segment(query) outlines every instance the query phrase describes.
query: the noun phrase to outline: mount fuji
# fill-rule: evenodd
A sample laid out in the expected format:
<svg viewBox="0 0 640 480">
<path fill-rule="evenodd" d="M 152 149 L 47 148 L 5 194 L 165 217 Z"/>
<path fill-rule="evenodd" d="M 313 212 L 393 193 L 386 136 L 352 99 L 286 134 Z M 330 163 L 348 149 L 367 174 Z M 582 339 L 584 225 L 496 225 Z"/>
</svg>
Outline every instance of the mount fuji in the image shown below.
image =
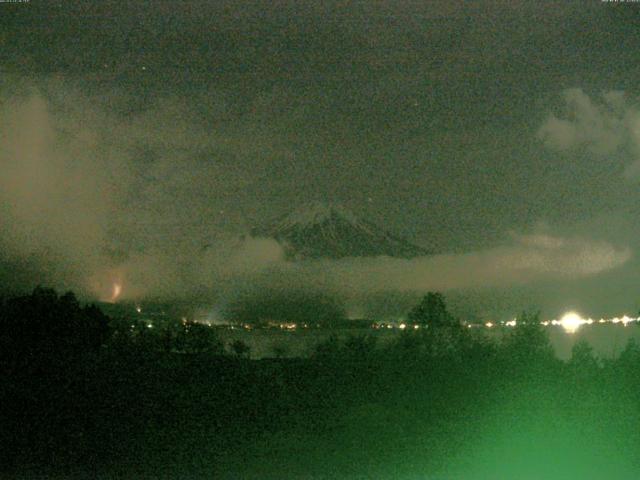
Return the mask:
<svg viewBox="0 0 640 480">
<path fill-rule="evenodd" d="M 334 259 L 349 257 L 368 257 L 387 256 L 401 258 L 409 258 L 428 255 L 429 251 L 387 231 L 369 222 L 359 219 L 350 211 L 340 206 L 322 203 L 313 203 L 304 206 L 278 219 L 268 226 L 254 229 L 251 235 L 276 239 L 283 246 L 287 259 L 295 260 L 327 258 Z"/>
</svg>

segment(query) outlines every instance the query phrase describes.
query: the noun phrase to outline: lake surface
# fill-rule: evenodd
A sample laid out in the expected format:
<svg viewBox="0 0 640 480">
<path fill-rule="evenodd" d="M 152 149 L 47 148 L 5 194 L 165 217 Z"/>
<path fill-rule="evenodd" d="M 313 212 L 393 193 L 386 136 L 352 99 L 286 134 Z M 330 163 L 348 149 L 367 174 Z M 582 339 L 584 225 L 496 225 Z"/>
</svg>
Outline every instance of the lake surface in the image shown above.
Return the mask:
<svg viewBox="0 0 640 480">
<path fill-rule="evenodd" d="M 277 356 L 275 352 L 286 357 L 304 357 L 309 355 L 319 343 L 326 340 L 332 332 L 327 330 L 310 329 L 284 330 L 255 330 L 249 331 L 240 329 L 230 330 L 219 330 L 220 338 L 227 344 L 235 340 L 241 340 L 251 347 L 251 358 L 257 359 Z M 549 334 L 550 341 L 558 357 L 565 360 L 570 358 L 573 345 L 580 340 L 586 340 L 593 348 L 595 354 L 601 358 L 611 358 L 617 356 L 625 347 L 631 337 L 640 343 L 640 326 L 632 324 L 625 327 L 621 324 L 582 325 L 575 333 L 568 333 L 560 326 L 545 326 Z M 403 332 L 398 329 L 342 329 L 335 332 L 341 339 L 359 335 L 371 335 L 377 338 L 378 344 L 383 345 L 398 337 Z M 509 332 L 508 328 L 494 328 L 484 328 L 472 329 L 476 332 L 482 332 L 497 340 Z"/>
</svg>

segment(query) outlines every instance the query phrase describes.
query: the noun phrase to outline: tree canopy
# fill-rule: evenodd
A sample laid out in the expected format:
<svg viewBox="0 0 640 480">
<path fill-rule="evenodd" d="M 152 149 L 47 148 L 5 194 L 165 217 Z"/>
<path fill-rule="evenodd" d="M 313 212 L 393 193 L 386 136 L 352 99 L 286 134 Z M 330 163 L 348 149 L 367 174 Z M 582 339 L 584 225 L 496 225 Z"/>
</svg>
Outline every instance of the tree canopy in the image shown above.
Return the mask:
<svg viewBox="0 0 640 480">
<path fill-rule="evenodd" d="M 109 319 L 94 305 L 82 307 L 73 293 L 69 292 L 59 296 L 54 290 L 38 287 L 31 294 L 12 298 L 0 303 L 0 349 L 5 360 L 10 362 L 43 360 L 48 362 L 69 359 L 78 354 L 98 349 L 106 340 L 109 332 Z"/>
<path fill-rule="evenodd" d="M 430 328 L 434 328 L 450 326 L 456 323 L 454 317 L 448 312 L 443 294 L 438 292 L 429 292 L 422 298 L 421 302 L 417 305 L 408 313 L 408 322 Z"/>
</svg>

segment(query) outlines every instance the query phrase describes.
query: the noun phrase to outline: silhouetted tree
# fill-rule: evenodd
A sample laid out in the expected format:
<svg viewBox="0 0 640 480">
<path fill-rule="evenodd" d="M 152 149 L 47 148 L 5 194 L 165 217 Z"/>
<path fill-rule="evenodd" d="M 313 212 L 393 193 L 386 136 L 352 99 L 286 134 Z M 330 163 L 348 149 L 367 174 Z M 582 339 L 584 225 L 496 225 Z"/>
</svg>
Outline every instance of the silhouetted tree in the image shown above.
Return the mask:
<svg viewBox="0 0 640 480">
<path fill-rule="evenodd" d="M 424 346 L 422 350 L 434 357 L 449 357 L 459 353 L 467 340 L 467 335 L 460 323 L 447 309 L 444 297 L 440 292 L 429 292 L 422 298 L 421 302 L 410 311 L 407 318 L 409 323 L 421 326 L 420 339 Z M 414 333 L 410 331 L 408 334 Z"/>
<path fill-rule="evenodd" d="M 0 307 L 0 354 L 7 365 L 23 362 L 31 364 L 37 363 L 52 366 L 73 361 L 77 355 L 93 351 L 103 345 L 109 334 L 109 319 L 95 306 L 81 307 L 74 294 L 70 291 L 59 297 L 54 290 L 38 287 L 30 295 L 20 296 L 8 299 Z"/>
<path fill-rule="evenodd" d="M 598 359 L 594 356 L 593 347 L 585 340 L 579 340 L 572 346 L 572 355 L 569 361 L 569 365 L 577 369 L 584 370 L 594 370 L 598 368 Z"/>
<path fill-rule="evenodd" d="M 510 332 L 504 338 L 502 352 L 505 356 L 505 360 L 514 366 L 527 368 L 542 367 L 555 359 L 552 345 L 550 343 L 548 335 L 540 323 L 539 316 L 539 312 L 522 312 L 516 319 L 516 324 Z"/>
<path fill-rule="evenodd" d="M 223 344 L 216 333 L 211 327 L 195 322 L 189 322 L 181 326 L 176 337 L 176 349 L 189 353 L 203 353 L 207 352 L 217 354 L 222 354 L 224 349 Z"/>
<path fill-rule="evenodd" d="M 312 355 L 313 358 L 321 360 L 321 361 L 334 360 L 337 358 L 341 350 L 340 342 L 336 334 L 330 334 L 325 340 L 318 343 L 314 348 Z"/>
<path fill-rule="evenodd" d="M 422 298 L 421 302 L 410 311 L 407 318 L 410 323 L 420 325 L 427 328 L 434 328 L 450 326 L 456 322 L 453 316 L 448 312 L 443 295 L 438 292 L 429 292 Z"/>
<path fill-rule="evenodd" d="M 626 367 L 632 366 L 634 367 L 640 364 L 640 346 L 634 338 L 630 338 L 618 358 L 618 362 L 621 366 Z"/>
<path fill-rule="evenodd" d="M 181 337 L 185 326 L 180 322 L 174 320 L 166 323 L 160 332 L 162 350 L 167 353 L 177 350 L 182 350 L 183 345 L 178 346 L 178 339 L 180 336 L 180 341 L 184 341 L 184 337 Z"/>
<path fill-rule="evenodd" d="M 229 344 L 232 351 L 237 357 L 242 358 L 248 357 L 250 353 L 250 346 L 244 342 L 240 340 L 235 340 Z"/>
<path fill-rule="evenodd" d="M 366 362 L 375 358 L 377 338 L 371 335 L 352 335 L 347 338 L 343 347 L 346 359 L 352 362 Z"/>
</svg>

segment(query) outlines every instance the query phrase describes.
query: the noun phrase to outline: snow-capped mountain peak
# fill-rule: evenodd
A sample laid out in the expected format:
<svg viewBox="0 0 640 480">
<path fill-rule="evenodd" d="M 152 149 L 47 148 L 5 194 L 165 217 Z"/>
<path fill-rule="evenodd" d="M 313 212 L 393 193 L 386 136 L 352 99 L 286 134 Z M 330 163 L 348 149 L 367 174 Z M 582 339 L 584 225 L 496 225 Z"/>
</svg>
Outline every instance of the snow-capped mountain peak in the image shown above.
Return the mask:
<svg viewBox="0 0 640 480">
<path fill-rule="evenodd" d="M 314 202 L 305 205 L 293 211 L 284 217 L 274 225 L 279 229 L 285 229 L 297 227 L 302 228 L 309 227 L 315 225 L 321 224 L 333 218 L 339 218 L 353 225 L 357 225 L 358 221 L 355 215 L 340 205 L 329 204 L 321 202 Z"/>
<path fill-rule="evenodd" d="M 407 258 L 429 254 L 426 250 L 388 232 L 372 223 L 362 220 L 342 206 L 315 202 L 297 209 L 281 218 L 269 226 L 254 231 L 258 235 L 274 238 L 283 246 L 287 255 L 291 259 L 362 257 L 389 256 Z"/>
</svg>

